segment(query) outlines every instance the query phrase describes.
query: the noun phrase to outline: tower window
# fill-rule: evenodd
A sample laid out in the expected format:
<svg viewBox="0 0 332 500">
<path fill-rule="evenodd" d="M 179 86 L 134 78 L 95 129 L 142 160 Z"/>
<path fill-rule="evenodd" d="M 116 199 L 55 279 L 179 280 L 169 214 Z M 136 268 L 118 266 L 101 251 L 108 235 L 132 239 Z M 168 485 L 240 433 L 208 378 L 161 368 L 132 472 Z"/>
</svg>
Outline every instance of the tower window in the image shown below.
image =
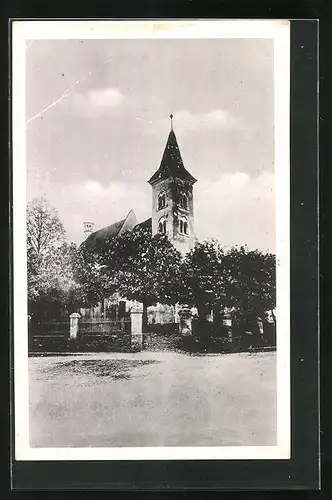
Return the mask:
<svg viewBox="0 0 332 500">
<path fill-rule="evenodd" d="M 189 235 L 189 229 L 188 222 L 186 220 L 182 219 L 180 219 L 179 224 L 179 230 L 181 234 Z"/>
<path fill-rule="evenodd" d="M 179 203 L 180 207 L 187 210 L 188 208 L 188 200 L 186 195 L 184 194 L 180 194 L 179 199 Z"/>
<path fill-rule="evenodd" d="M 165 208 L 166 204 L 166 197 L 165 193 L 161 193 L 160 195 L 159 193 L 158 200 L 158 210 Z"/>
<path fill-rule="evenodd" d="M 164 234 L 166 234 L 166 221 L 163 219 L 162 218 L 159 222 L 158 227 L 158 232 Z"/>
</svg>

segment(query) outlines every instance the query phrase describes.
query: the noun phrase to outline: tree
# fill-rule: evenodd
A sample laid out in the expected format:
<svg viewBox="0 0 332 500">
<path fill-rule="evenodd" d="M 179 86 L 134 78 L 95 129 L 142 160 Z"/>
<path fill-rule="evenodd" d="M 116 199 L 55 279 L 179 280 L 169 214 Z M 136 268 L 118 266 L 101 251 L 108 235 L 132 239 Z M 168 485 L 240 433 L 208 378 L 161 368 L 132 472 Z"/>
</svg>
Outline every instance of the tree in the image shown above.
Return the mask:
<svg viewBox="0 0 332 500">
<path fill-rule="evenodd" d="M 65 230 L 56 210 L 43 198 L 35 198 L 27 205 L 27 241 L 28 249 L 31 250 L 37 259 L 50 253 L 56 247 L 65 241 Z"/>
<path fill-rule="evenodd" d="M 34 255 L 28 254 L 28 290 L 29 310 L 34 316 L 55 318 L 60 316 L 64 313 L 74 312 L 82 303 L 82 294 L 80 286 L 77 282 L 74 275 L 73 268 L 76 258 L 77 249 L 74 243 L 63 242 L 63 244 L 49 253 L 41 259 L 36 260 Z"/>
<path fill-rule="evenodd" d="M 78 249 L 73 265 L 73 273 L 75 281 L 79 284 L 81 296 L 81 301 L 83 306 L 89 306 L 94 305 L 104 298 L 111 295 L 117 291 L 117 275 L 115 265 L 113 268 L 113 273 L 106 265 L 102 263 L 104 256 L 104 251 L 100 248 L 91 247 L 84 242 Z M 110 251 L 111 247 L 107 250 Z"/>
<path fill-rule="evenodd" d="M 226 277 L 226 305 L 233 308 L 236 314 L 244 318 L 246 322 L 257 321 L 257 319 L 265 320 L 267 312 L 273 312 L 276 305 L 276 264 L 275 255 L 268 253 L 263 253 L 258 250 L 250 251 L 245 247 L 232 248 L 224 258 Z"/>
<path fill-rule="evenodd" d="M 216 302 L 221 300 L 225 292 L 224 287 L 225 283 L 224 276 L 224 253 L 219 243 L 214 240 L 198 243 L 186 256 L 183 264 L 182 271 L 183 278 L 181 290 L 182 297 L 182 301 L 197 307 L 200 322 L 204 322 L 207 314 L 212 308 Z"/>
<path fill-rule="evenodd" d="M 122 267 L 119 285 L 119 290 L 126 298 L 137 300 L 143 304 L 143 326 L 145 329 L 147 322 L 147 307 L 158 302 L 174 305 L 177 302 L 181 280 L 181 255 L 164 234 L 156 234 L 152 238 L 148 230 L 142 230 L 130 232 L 127 237 L 126 246 L 129 250 Z"/>
<path fill-rule="evenodd" d="M 29 313 L 37 317 L 59 317 L 64 310 L 71 309 L 76 305 L 80 296 L 80 288 L 74 277 L 73 268 L 77 258 L 77 249 L 75 244 L 67 241 L 63 225 L 55 209 L 43 198 L 35 198 L 27 205 L 27 263 L 28 301 Z"/>
<path fill-rule="evenodd" d="M 173 246 L 166 236 L 162 234 L 157 234 L 152 237 L 150 229 L 142 227 L 117 237 L 105 239 L 103 243 L 90 247 L 83 244 L 80 278 L 82 285 L 90 299 L 97 300 L 116 292 L 130 300 L 135 300 L 143 303 L 143 328 L 146 329 L 147 319 L 147 307 L 158 302 L 173 304 L 177 303 L 177 297 L 181 279 L 181 255 Z"/>
</svg>

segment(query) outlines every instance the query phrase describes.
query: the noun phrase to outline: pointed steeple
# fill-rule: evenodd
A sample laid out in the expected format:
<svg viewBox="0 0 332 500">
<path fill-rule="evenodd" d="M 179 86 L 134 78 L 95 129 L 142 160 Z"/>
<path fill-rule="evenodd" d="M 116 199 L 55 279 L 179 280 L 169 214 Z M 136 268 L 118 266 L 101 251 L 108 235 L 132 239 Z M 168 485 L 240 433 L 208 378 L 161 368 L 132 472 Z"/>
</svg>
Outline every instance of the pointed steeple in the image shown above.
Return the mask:
<svg viewBox="0 0 332 500">
<path fill-rule="evenodd" d="M 160 181 L 171 177 L 175 177 L 186 180 L 194 184 L 196 180 L 185 168 L 183 162 L 177 141 L 176 137 L 174 132 L 172 123 L 173 115 L 170 115 L 171 121 L 171 128 L 161 162 L 159 169 L 155 172 L 148 182 L 152 185 Z"/>
</svg>

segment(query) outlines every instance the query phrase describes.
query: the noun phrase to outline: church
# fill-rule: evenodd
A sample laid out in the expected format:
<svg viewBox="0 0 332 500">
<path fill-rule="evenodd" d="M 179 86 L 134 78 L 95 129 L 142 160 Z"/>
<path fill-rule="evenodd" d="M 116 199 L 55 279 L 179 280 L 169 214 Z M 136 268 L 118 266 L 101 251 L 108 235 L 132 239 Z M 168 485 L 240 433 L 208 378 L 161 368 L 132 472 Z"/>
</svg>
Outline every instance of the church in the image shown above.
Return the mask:
<svg viewBox="0 0 332 500">
<path fill-rule="evenodd" d="M 184 166 L 177 140 L 172 124 L 173 115 L 170 115 L 171 121 L 171 127 L 161 161 L 160 166 L 148 181 L 152 191 L 151 217 L 142 222 L 137 220 L 134 210 L 130 210 L 125 218 L 93 232 L 94 226 L 93 222 L 84 222 L 85 244 L 93 246 L 110 237 L 115 238 L 127 231 L 131 231 L 135 228 L 144 227 L 150 229 L 152 235 L 158 233 L 164 233 L 180 253 L 184 255 L 194 248 L 196 241 L 194 222 L 194 198 L 193 187 L 197 181 Z M 80 310 L 83 317 L 88 314 L 98 317 L 114 316 L 112 310 L 116 312 L 116 317 L 120 316 L 130 309 L 131 303 L 115 296 L 105 300 L 104 304 L 100 304 L 92 310 Z M 160 304 L 148 308 L 148 322 L 167 323 L 178 322 L 177 308 Z"/>
</svg>

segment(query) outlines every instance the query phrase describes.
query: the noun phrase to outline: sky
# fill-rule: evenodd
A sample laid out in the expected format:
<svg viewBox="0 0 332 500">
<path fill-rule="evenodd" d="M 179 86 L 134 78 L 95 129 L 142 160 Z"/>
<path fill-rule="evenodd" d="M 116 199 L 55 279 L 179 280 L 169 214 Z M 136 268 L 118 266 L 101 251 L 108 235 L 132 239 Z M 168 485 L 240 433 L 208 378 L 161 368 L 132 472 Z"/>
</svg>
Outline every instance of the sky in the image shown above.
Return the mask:
<svg viewBox="0 0 332 500">
<path fill-rule="evenodd" d="M 266 251 L 275 251 L 275 197 L 274 180 L 273 41 L 265 39 L 147 40 L 39 40 L 26 42 L 26 128 L 27 150 L 27 199 L 44 196 L 58 211 L 69 238 L 79 244 L 84 238 L 83 221 L 94 221 L 96 230 L 124 218 L 132 208 L 140 221 L 150 217 L 152 201 L 151 188 L 147 181 L 159 167 L 170 128 L 170 113 L 174 114 L 173 123 L 185 167 L 198 180 L 194 187 L 195 232 L 199 239 L 217 238 L 223 246 L 244 245 Z"/>
</svg>

